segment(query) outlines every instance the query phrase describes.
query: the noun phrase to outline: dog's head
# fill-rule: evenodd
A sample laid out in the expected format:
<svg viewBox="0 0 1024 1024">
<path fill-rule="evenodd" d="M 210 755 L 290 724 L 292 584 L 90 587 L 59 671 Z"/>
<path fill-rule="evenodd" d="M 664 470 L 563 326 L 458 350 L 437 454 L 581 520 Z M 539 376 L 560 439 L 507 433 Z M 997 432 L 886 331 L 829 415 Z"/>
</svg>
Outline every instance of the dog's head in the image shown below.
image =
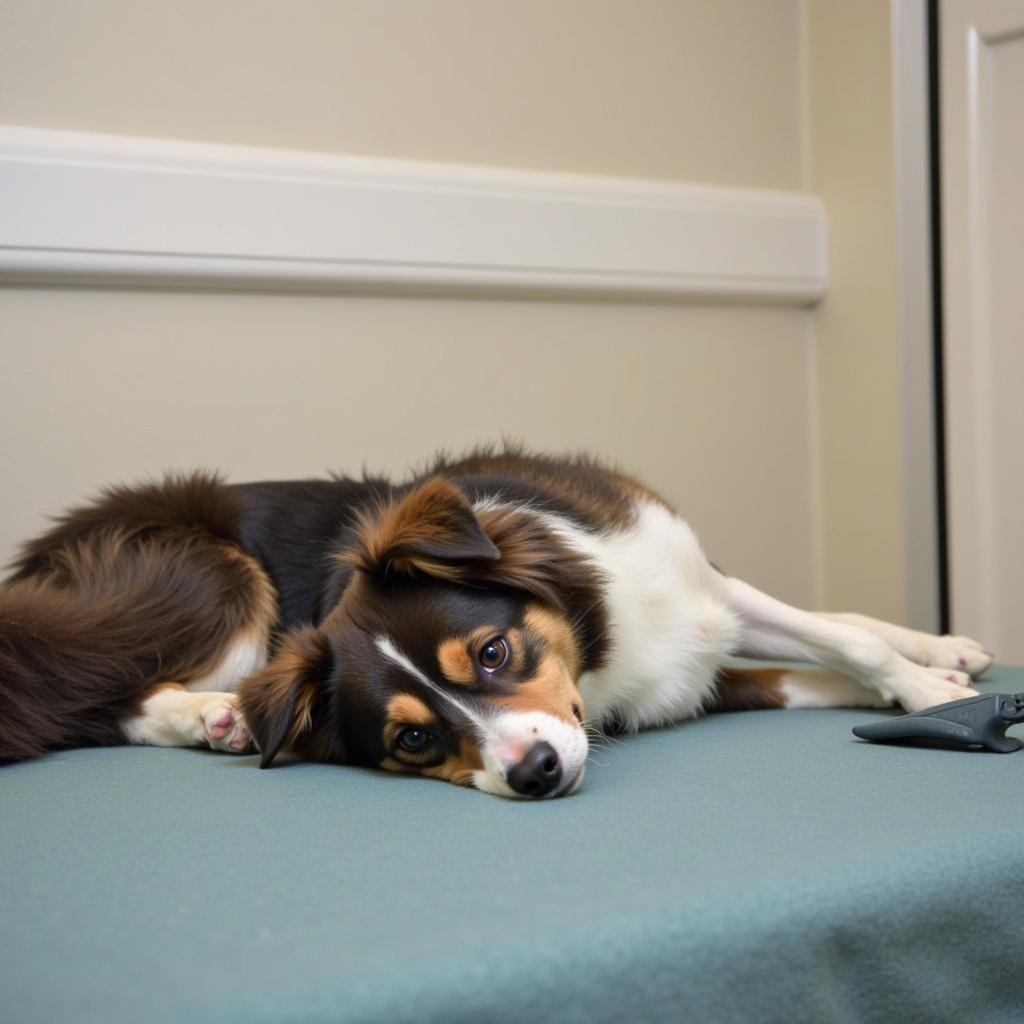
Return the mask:
<svg viewBox="0 0 1024 1024">
<path fill-rule="evenodd" d="M 520 509 L 493 505 L 474 509 L 455 484 L 433 477 L 404 496 L 362 517 L 351 544 L 338 555 L 351 575 L 339 601 L 320 625 L 289 634 L 268 667 L 240 688 L 243 711 L 267 767 L 283 747 L 314 760 L 367 765 L 434 777 L 510 797 L 560 796 L 579 787 L 588 750 L 582 698 L 577 687 L 587 643 L 581 623 L 572 614 L 585 603 L 589 615 L 599 602 L 594 568 L 537 516 Z"/>
</svg>

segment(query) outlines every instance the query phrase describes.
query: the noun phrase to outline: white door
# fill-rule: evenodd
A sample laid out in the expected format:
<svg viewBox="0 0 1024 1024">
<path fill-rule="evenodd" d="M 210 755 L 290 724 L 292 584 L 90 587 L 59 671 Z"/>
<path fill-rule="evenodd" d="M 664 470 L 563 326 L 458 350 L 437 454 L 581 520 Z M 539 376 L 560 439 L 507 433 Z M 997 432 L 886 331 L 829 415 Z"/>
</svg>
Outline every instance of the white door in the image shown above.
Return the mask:
<svg viewBox="0 0 1024 1024">
<path fill-rule="evenodd" d="M 949 514 L 951 616 L 953 629 L 981 639 L 1004 662 L 1024 664 L 1024 0 L 940 0 L 940 60 L 947 457 Z"/>
</svg>

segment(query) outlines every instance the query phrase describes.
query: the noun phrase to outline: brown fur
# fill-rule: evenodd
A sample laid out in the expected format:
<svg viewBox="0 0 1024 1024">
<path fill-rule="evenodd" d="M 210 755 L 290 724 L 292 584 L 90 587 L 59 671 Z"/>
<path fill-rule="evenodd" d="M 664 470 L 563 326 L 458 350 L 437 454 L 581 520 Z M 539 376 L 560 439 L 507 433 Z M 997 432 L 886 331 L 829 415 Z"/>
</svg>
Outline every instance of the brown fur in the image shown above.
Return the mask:
<svg viewBox="0 0 1024 1024">
<path fill-rule="evenodd" d="M 119 722 L 136 714 L 154 683 L 191 680 L 214 668 L 232 637 L 253 625 L 255 610 L 265 605 L 267 580 L 226 545 L 237 510 L 230 494 L 212 477 L 196 476 L 141 488 L 136 495 L 124 489 L 111 489 L 97 507 L 66 515 L 44 538 L 26 546 L 10 583 L 0 589 L 0 760 L 19 760 L 61 747 L 122 743 Z"/>
<path fill-rule="evenodd" d="M 466 578 L 467 562 L 497 560 L 501 555 L 482 530 L 466 498 L 453 484 L 440 478 L 431 478 L 401 499 L 361 517 L 358 548 L 342 556 L 343 560 L 368 573 L 409 572 L 417 570 L 443 578 L 456 580 Z"/>
<path fill-rule="evenodd" d="M 589 525 L 601 528 L 628 526 L 634 519 L 636 498 L 643 498 L 666 506 L 664 499 L 630 476 L 585 455 L 561 458 L 525 454 L 516 446 L 509 446 L 502 450 L 496 451 L 481 449 L 463 458 L 451 461 L 441 460 L 435 464 L 434 471 L 448 475 L 481 474 L 498 477 L 506 476 L 536 485 L 578 511 Z"/>
<path fill-rule="evenodd" d="M 268 767 L 283 747 L 311 760 L 329 761 L 334 759 L 334 751 L 326 726 L 328 717 L 324 712 L 324 697 L 320 685 L 331 658 L 327 639 L 323 633 L 313 627 L 304 627 L 286 635 L 273 659 L 265 668 L 241 682 L 237 691 L 243 717 L 261 753 L 260 767 Z"/>
<path fill-rule="evenodd" d="M 474 772 L 483 769 L 484 765 L 478 746 L 466 737 L 461 737 L 458 742 L 457 749 L 440 764 L 429 767 L 422 767 L 402 762 L 395 758 L 387 757 L 381 761 L 380 766 L 389 771 L 407 774 L 418 774 L 447 781 L 460 786 L 471 785 Z"/>
<path fill-rule="evenodd" d="M 542 639 L 548 650 L 560 658 L 572 678 L 576 678 L 580 675 L 579 652 L 571 628 L 565 617 L 540 605 L 532 605 L 525 614 L 524 621 L 531 632 Z"/>
<path fill-rule="evenodd" d="M 96 501 L 70 509 L 54 519 L 55 526 L 38 538 L 23 545 L 21 554 L 12 565 L 12 581 L 52 571 L 64 552 L 82 541 L 92 540 L 116 528 L 124 541 L 135 541 L 166 532 L 210 535 L 235 544 L 239 543 L 238 526 L 241 511 L 237 499 L 219 480 L 215 474 L 198 472 L 191 474 L 168 474 L 162 481 L 126 486 L 113 486 L 103 489 Z"/>
<path fill-rule="evenodd" d="M 462 737 L 459 742 L 458 749 L 441 764 L 433 767 L 422 769 L 422 774 L 429 777 L 442 779 L 464 787 L 471 783 L 474 772 L 483 769 L 484 765 L 479 749 L 476 744 L 466 737 Z"/>
<path fill-rule="evenodd" d="M 576 581 L 576 587 L 596 585 L 595 572 L 586 559 L 550 533 L 548 529 L 535 518 L 515 509 L 490 509 L 479 513 L 479 521 L 502 555 L 500 561 L 481 567 L 478 578 L 483 582 L 511 587 L 534 595 L 552 606 L 563 607 L 565 602 L 565 586 L 570 581 Z"/>
<path fill-rule="evenodd" d="M 780 709 L 787 705 L 781 682 L 787 673 L 787 669 L 759 668 L 744 669 L 729 667 L 719 673 L 715 700 L 705 708 L 710 712 L 721 712 Z"/>
<path fill-rule="evenodd" d="M 231 544 L 224 544 L 221 549 L 225 557 L 235 563 L 240 563 L 242 570 L 248 572 L 252 581 L 251 605 L 246 628 L 229 642 L 229 647 L 246 639 L 252 639 L 264 645 L 268 644 L 278 617 L 277 596 L 273 584 L 264 568 L 255 558 Z"/>
<path fill-rule="evenodd" d="M 391 572 L 421 572 L 451 581 L 505 586 L 527 592 L 556 607 L 564 607 L 568 593 L 594 592 L 588 606 L 596 613 L 599 582 L 595 571 L 588 561 L 552 534 L 541 521 L 516 509 L 485 509 L 476 515 L 462 492 L 451 482 L 435 476 L 374 514 L 362 516 L 357 547 L 340 555 L 341 560 L 370 575 L 385 576 Z"/>
</svg>

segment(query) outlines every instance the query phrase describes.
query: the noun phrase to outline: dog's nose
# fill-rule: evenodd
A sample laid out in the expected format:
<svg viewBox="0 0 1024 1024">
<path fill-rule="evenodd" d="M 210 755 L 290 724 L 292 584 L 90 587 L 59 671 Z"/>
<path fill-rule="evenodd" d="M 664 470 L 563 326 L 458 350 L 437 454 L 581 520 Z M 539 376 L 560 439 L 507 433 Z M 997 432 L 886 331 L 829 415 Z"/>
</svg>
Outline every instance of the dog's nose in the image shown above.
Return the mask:
<svg viewBox="0 0 1024 1024">
<path fill-rule="evenodd" d="M 520 761 L 507 771 L 507 780 L 512 789 L 519 794 L 531 797 L 542 797 L 554 790 L 562 779 L 562 770 L 557 752 L 549 742 L 541 741 L 534 744 Z"/>
</svg>

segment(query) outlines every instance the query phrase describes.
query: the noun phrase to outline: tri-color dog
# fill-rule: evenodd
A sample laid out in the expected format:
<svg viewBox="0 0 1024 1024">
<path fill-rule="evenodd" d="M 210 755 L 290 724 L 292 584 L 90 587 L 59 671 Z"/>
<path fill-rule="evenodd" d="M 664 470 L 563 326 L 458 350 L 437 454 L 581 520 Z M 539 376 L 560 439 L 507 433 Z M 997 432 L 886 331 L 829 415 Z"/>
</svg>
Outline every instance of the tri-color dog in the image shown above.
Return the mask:
<svg viewBox="0 0 1024 1024">
<path fill-rule="evenodd" d="M 970 677 L 985 670 L 992 658 L 970 639 L 923 634 L 860 616 L 807 613 L 788 606 L 713 568 L 687 523 L 649 488 L 591 459 L 538 457 L 510 450 L 440 460 L 404 485 L 371 478 L 229 485 L 203 474 L 108 490 L 95 502 L 66 513 L 46 535 L 26 545 L 0 595 L 0 759 L 12 761 L 71 746 L 124 743 L 206 747 L 241 754 L 256 745 L 264 768 L 284 749 L 302 758 L 432 776 L 508 797 L 559 797 L 580 787 L 588 750 L 587 726 L 638 730 L 720 710 L 900 703 L 910 711 L 971 695 Z M 821 667 L 802 670 L 730 668 L 732 656 L 809 662 Z"/>
</svg>

